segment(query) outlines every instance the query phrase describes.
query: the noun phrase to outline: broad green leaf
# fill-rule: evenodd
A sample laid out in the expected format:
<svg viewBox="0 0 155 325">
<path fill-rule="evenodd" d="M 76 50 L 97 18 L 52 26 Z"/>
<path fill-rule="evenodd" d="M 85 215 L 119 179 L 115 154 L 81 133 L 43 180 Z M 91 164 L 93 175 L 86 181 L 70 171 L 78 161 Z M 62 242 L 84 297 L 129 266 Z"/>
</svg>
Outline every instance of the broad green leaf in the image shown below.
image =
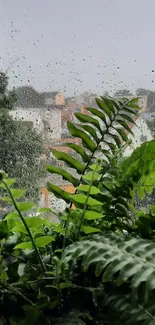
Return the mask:
<svg viewBox="0 0 155 325">
<path fill-rule="evenodd" d="M 39 237 L 35 239 L 35 243 L 37 247 L 44 247 L 50 243 L 55 240 L 54 236 L 41 236 L 43 237 Z"/>
<path fill-rule="evenodd" d="M 59 167 L 55 166 L 46 166 L 47 171 L 51 173 L 54 173 L 58 175 L 61 175 L 63 179 L 67 180 L 68 181 L 74 185 L 75 186 L 79 185 L 78 184 L 78 179 L 77 179 L 74 177 L 69 173 L 63 169 Z"/>
<path fill-rule="evenodd" d="M 16 224 L 14 228 L 12 228 L 12 232 L 20 233 L 24 233 L 27 234 L 27 231 L 24 225 L 22 223 L 20 224 Z"/>
<path fill-rule="evenodd" d="M 2 196 L 1 198 L 0 196 L 0 201 L 2 201 L 6 202 L 10 204 L 11 203 L 12 205 L 12 201 L 10 197 L 6 196 Z"/>
<path fill-rule="evenodd" d="M 22 189 L 18 189 L 12 188 L 11 191 L 12 194 L 15 199 L 19 199 L 20 198 L 25 194 L 26 190 Z"/>
<path fill-rule="evenodd" d="M 67 123 L 68 131 L 69 129 L 70 133 L 72 136 L 81 138 L 82 140 L 83 145 L 86 147 L 92 152 L 95 150 L 96 146 L 96 145 L 90 137 L 83 131 L 79 129 L 75 126 L 74 125 L 74 124 L 69 121 Z"/>
<path fill-rule="evenodd" d="M 6 177 L 5 182 L 10 188 L 16 181 L 16 179 L 12 178 L 8 178 L 8 180 Z M 2 183 L 0 183 L 0 188 L 6 189 L 5 185 Z"/>
<path fill-rule="evenodd" d="M 24 225 L 20 220 L 18 224 L 17 221 L 14 223 L 14 227 L 12 228 L 12 232 L 23 233 L 28 234 L 26 229 Z M 41 233 L 42 231 L 41 227 L 37 226 L 33 226 L 28 228 L 32 229 L 31 232 L 33 231 L 35 233 Z"/>
<path fill-rule="evenodd" d="M 143 200 L 145 197 L 145 188 L 143 186 L 139 186 L 137 189 L 137 193 L 140 199 Z"/>
<path fill-rule="evenodd" d="M 71 195 L 67 192 L 63 190 L 57 186 L 53 184 L 48 182 L 47 185 L 47 187 L 48 191 L 52 192 L 55 196 L 61 199 L 62 199 L 68 203 L 70 203 L 71 197 Z"/>
<path fill-rule="evenodd" d="M 83 204 L 85 204 L 86 200 L 87 201 L 87 205 L 95 206 L 100 205 L 100 206 L 103 204 L 95 199 L 91 198 L 92 197 L 87 198 L 87 196 L 83 194 L 76 194 L 72 196 L 72 201 L 75 202 Z"/>
<path fill-rule="evenodd" d="M 34 306 L 27 305 L 22 308 L 25 310 L 25 315 L 26 315 L 23 321 L 20 321 L 20 324 L 23 325 L 27 325 L 29 324 L 33 325 L 37 325 L 39 321 L 40 317 L 40 311 Z"/>
<path fill-rule="evenodd" d="M 83 159 L 84 162 L 88 162 L 89 160 L 89 156 L 87 155 L 82 147 L 74 143 L 66 143 L 65 145 L 77 152 Z"/>
<path fill-rule="evenodd" d="M 87 185 L 81 185 L 76 188 L 80 191 L 87 192 L 89 192 L 90 195 L 94 195 L 102 192 L 97 188 L 98 187 Z"/>
<path fill-rule="evenodd" d="M 33 249 L 32 242 L 28 241 L 30 242 L 24 242 L 19 244 L 14 247 L 14 249 Z"/>
<path fill-rule="evenodd" d="M 103 121 L 106 127 L 107 123 L 105 115 L 98 109 L 93 108 L 89 107 L 86 109 L 89 111 L 94 115 L 101 119 L 102 123 Z"/>
<path fill-rule="evenodd" d="M 101 130 L 100 124 L 98 120 L 92 117 L 85 114 L 80 113 L 76 113 L 74 114 L 77 119 L 81 122 L 86 123 L 88 123 L 94 126 L 102 133 L 102 128 Z"/>
<path fill-rule="evenodd" d="M 127 131 L 133 135 L 134 135 L 130 127 L 129 127 L 125 121 L 119 119 L 115 120 L 122 126 L 123 126 L 123 128 L 127 130 Z"/>
<path fill-rule="evenodd" d="M 25 212 L 30 210 L 36 206 L 37 205 L 31 202 L 18 202 L 17 204 L 18 208 L 21 212 Z"/>
<path fill-rule="evenodd" d="M 104 215 L 95 211 L 91 211 L 87 210 L 84 215 L 85 219 L 89 220 L 93 220 L 100 219 L 104 217 Z"/>
<path fill-rule="evenodd" d="M 70 155 L 66 153 L 58 151 L 54 149 L 53 148 L 52 153 L 58 160 L 62 160 L 62 161 L 66 162 L 69 167 L 76 169 L 79 174 L 82 174 L 85 168 L 85 166 L 78 161 L 78 160 L 74 158 Z M 69 177 L 67 171 L 65 175 L 65 176 Z M 62 170 L 63 172 L 63 169 Z"/>
<path fill-rule="evenodd" d="M 100 232 L 100 229 L 94 227 L 82 225 L 81 230 L 86 234 L 94 233 L 99 232 Z"/>
<path fill-rule="evenodd" d="M 119 128 L 115 128 L 115 131 L 116 129 L 117 133 L 119 133 L 119 134 L 123 140 L 123 141 L 127 142 L 128 140 L 128 138 L 126 134 L 123 130 Z"/>
<path fill-rule="evenodd" d="M 96 98 L 96 102 L 99 108 L 103 110 L 109 118 L 111 121 L 112 119 L 112 112 L 104 100 L 103 100 Z"/>
<path fill-rule="evenodd" d="M 14 219 L 19 219 L 20 218 L 18 212 L 14 211 L 15 212 L 12 212 L 8 214 L 5 216 L 5 220 Z"/>
<path fill-rule="evenodd" d="M 86 124 L 87 125 L 80 124 L 82 125 L 78 125 L 90 134 L 90 136 L 92 136 L 94 140 L 98 143 L 100 140 L 94 128 Z"/>
<path fill-rule="evenodd" d="M 7 220 L 6 220 L 9 233 L 11 230 L 12 232 L 13 227 L 15 227 L 16 223 L 17 220 L 20 221 L 17 219 L 9 219 Z"/>
<path fill-rule="evenodd" d="M 93 181 L 98 180 L 100 179 L 102 175 L 96 172 L 90 172 L 92 171 L 88 172 L 84 175 L 83 176 L 82 178 L 85 180 L 89 181 Z"/>
<path fill-rule="evenodd" d="M 92 164 L 89 166 L 90 169 L 95 171 L 96 172 L 101 171 L 103 168 L 100 164 L 96 163 Z"/>
<path fill-rule="evenodd" d="M 27 224 L 29 228 L 34 228 L 42 226 L 42 225 L 47 223 L 47 220 L 45 219 L 43 219 L 39 217 L 27 217 L 26 219 L 25 217 L 26 224 Z"/>
</svg>

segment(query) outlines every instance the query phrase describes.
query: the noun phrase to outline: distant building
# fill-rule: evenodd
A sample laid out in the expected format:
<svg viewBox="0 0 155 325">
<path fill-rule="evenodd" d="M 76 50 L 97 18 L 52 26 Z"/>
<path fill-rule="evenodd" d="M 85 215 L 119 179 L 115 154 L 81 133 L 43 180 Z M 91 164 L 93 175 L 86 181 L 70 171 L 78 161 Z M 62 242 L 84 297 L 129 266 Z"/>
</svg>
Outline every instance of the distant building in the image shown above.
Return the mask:
<svg viewBox="0 0 155 325">
<path fill-rule="evenodd" d="M 42 133 L 42 136 L 43 134 L 45 140 L 50 141 L 56 139 L 60 139 L 61 137 L 61 111 L 58 109 L 53 109 L 47 110 L 47 108 L 30 108 L 26 109 L 18 109 L 10 111 L 10 115 L 12 116 L 14 120 L 22 121 L 31 123 L 38 133 Z"/>
<path fill-rule="evenodd" d="M 45 105 L 45 106 L 50 107 L 56 106 L 57 107 L 61 107 L 65 106 L 65 97 L 62 93 L 56 92 L 43 92 L 42 95 L 44 99 Z"/>
</svg>

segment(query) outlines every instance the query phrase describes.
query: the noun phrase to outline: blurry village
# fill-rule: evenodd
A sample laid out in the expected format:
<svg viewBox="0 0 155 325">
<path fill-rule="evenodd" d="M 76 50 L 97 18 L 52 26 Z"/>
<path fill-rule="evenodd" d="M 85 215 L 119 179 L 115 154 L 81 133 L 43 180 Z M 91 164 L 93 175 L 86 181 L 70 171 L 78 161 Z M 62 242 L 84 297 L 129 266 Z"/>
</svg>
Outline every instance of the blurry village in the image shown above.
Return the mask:
<svg viewBox="0 0 155 325">
<path fill-rule="evenodd" d="M 22 87 L 18 89 L 18 100 L 16 105 L 10 113 L 13 119 L 22 121 L 28 123 L 30 128 L 35 128 L 37 132 L 41 133 L 44 141 L 45 152 L 42 158 L 46 164 L 51 163 L 51 149 L 54 149 L 66 152 L 72 150 L 64 145 L 67 142 L 72 142 L 80 144 L 80 139 L 71 137 L 67 129 L 67 121 L 75 122 L 74 112 L 79 112 L 87 114 L 91 114 L 86 109 L 86 107 L 97 107 L 95 100 L 96 94 L 86 92 L 80 95 L 72 97 L 66 97 L 62 92 L 45 92 L 39 93 L 30 87 Z M 125 155 L 129 154 L 142 143 L 153 138 L 153 134 L 148 125 L 151 120 L 155 115 L 155 104 L 149 102 L 147 94 L 139 96 L 139 105 L 141 108 L 141 113 L 137 116 L 136 123 L 133 127 L 134 138 L 132 144 L 125 149 Z M 46 186 L 47 181 L 50 181 L 71 193 L 74 191 L 72 185 L 62 180 L 62 178 L 56 175 L 48 175 L 40 181 L 40 199 L 42 207 L 49 207 L 56 211 L 60 211 L 65 208 L 65 204 L 62 200 L 61 205 L 52 194 L 47 191 Z M 63 162 L 56 161 L 53 156 L 52 163 L 63 168 Z M 138 96 L 128 93 L 124 94 L 120 93 L 120 98 L 122 94 L 130 98 Z"/>
</svg>

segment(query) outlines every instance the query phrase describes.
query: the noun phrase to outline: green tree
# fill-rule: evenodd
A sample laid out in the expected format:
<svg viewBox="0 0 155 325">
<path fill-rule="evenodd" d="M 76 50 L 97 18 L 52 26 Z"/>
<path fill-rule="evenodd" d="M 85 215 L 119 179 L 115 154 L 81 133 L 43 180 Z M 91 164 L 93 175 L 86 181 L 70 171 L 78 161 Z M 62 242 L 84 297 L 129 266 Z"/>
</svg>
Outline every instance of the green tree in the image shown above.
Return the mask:
<svg viewBox="0 0 155 325">
<path fill-rule="evenodd" d="M 28 108 L 39 107 L 43 107 L 44 105 L 44 99 L 42 95 L 36 91 L 33 87 L 29 86 L 23 86 L 16 89 L 17 102 L 16 105 L 18 107 Z"/>
<path fill-rule="evenodd" d="M 15 89 L 9 91 L 7 87 L 8 87 L 8 79 L 7 75 L 3 72 L 0 72 L 0 109 L 8 109 L 8 110 L 12 109 L 17 99 L 17 98 L 16 94 Z"/>
<path fill-rule="evenodd" d="M 35 130 L 32 125 L 26 122 L 13 120 L 9 113 L 9 112 L 13 107 L 16 101 L 15 90 L 9 92 L 7 89 L 8 83 L 8 77 L 4 73 L 0 73 L 0 93 L 1 97 L 0 104 L 0 169 L 5 170 L 5 172 L 9 174 L 10 177 L 16 177 L 17 183 L 19 187 L 24 186 L 27 191 L 27 195 L 34 198 L 38 198 L 39 191 L 39 180 L 42 174 L 42 165 L 40 157 L 43 150 L 43 145 L 41 136 L 37 134 Z M 31 179 L 33 174 L 33 180 Z"/>
</svg>

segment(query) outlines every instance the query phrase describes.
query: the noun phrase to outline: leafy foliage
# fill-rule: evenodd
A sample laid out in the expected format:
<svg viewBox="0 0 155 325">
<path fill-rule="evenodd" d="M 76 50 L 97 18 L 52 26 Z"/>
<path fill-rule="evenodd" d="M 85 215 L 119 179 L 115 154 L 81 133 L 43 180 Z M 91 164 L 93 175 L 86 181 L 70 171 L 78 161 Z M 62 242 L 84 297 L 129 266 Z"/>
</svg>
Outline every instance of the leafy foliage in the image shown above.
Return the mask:
<svg viewBox="0 0 155 325">
<path fill-rule="evenodd" d="M 9 112 L 13 107 L 15 103 L 16 99 L 14 91 L 7 91 L 8 79 L 4 73 L 0 73 L 0 168 L 4 170 L 8 173 L 10 177 L 16 177 L 18 187 L 23 187 L 27 190 L 26 195 L 34 199 L 38 200 L 39 194 L 39 186 L 38 181 L 43 174 L 43 166 L 40 157 L 43 150 L 43 145 L 41 136 L 37 134 L 35 130 L 26 123 L 22 121 L 13 120 Z"/>
<path fill-rule="evenodd" d="M 92 325 L 99 324 L 137 324 L 151 325 L 155 324 L 154 292 L 155 288 L 154 276 L 155 272 L 155 239 L 154 235 L 155 225 L 155 207 L 151 206 L 147 212 L 137 211 L 134 207 L 134 199 L 136 194 L 142 197 L 153 191 L 155 179 L 154 174 L 154 159 L 155 141 L 145 143 L 134 151 L 131 156 L 122 160 L 123 147 L 128 145 L 128 134 L 131 130 L 131 123 L 134 123 L 134 115 L 138 113 L 137 99 L 121 99 L 117 100 L 107 97 L 96 98 L 97 108 L 87 107 L 88 115 L 76 113 L 77 124 L 68 123 L 68 128 L 72 136 L 76 135 L 80 138 L 82 145 L 72 144 L 65 144 L 74 151 L 79 159 L 59 151 L 53 150 L 52 154 L 59 160 L 64 161 L 64 168 L 48 165 L 47 169 L 51 174 L 56 173 L 73 185 L 76 191 L 72 194 L 68 193 L 54 184 L 48 183 L 46 188 L 57 197 L 66 201 L 68 207 L 58 215 L 59 222 L 55 223 L 50 222 L 48 218 L 53 211 L 49 208 L 39 209 L 37 215 L 29 218 L 29 213 L 33 208 L 35 204 L 23 200 L 26 191 L 17 188 L 13 178 L 8 178 L 4 172 L 0 172 L 0 189 L 6 193 L 0 200 L 12 205 L 12 210 L 0 222 L 0 235 L 1 243 L 0 268 L 1 272 L 0 281 L 0 321 L 4 324 L 60 324 Z M 73 176 L 67 171 L 68 166 L 73 169 Z M 45 212 L 47 217 L 43 217 Z"/>
</svg>

